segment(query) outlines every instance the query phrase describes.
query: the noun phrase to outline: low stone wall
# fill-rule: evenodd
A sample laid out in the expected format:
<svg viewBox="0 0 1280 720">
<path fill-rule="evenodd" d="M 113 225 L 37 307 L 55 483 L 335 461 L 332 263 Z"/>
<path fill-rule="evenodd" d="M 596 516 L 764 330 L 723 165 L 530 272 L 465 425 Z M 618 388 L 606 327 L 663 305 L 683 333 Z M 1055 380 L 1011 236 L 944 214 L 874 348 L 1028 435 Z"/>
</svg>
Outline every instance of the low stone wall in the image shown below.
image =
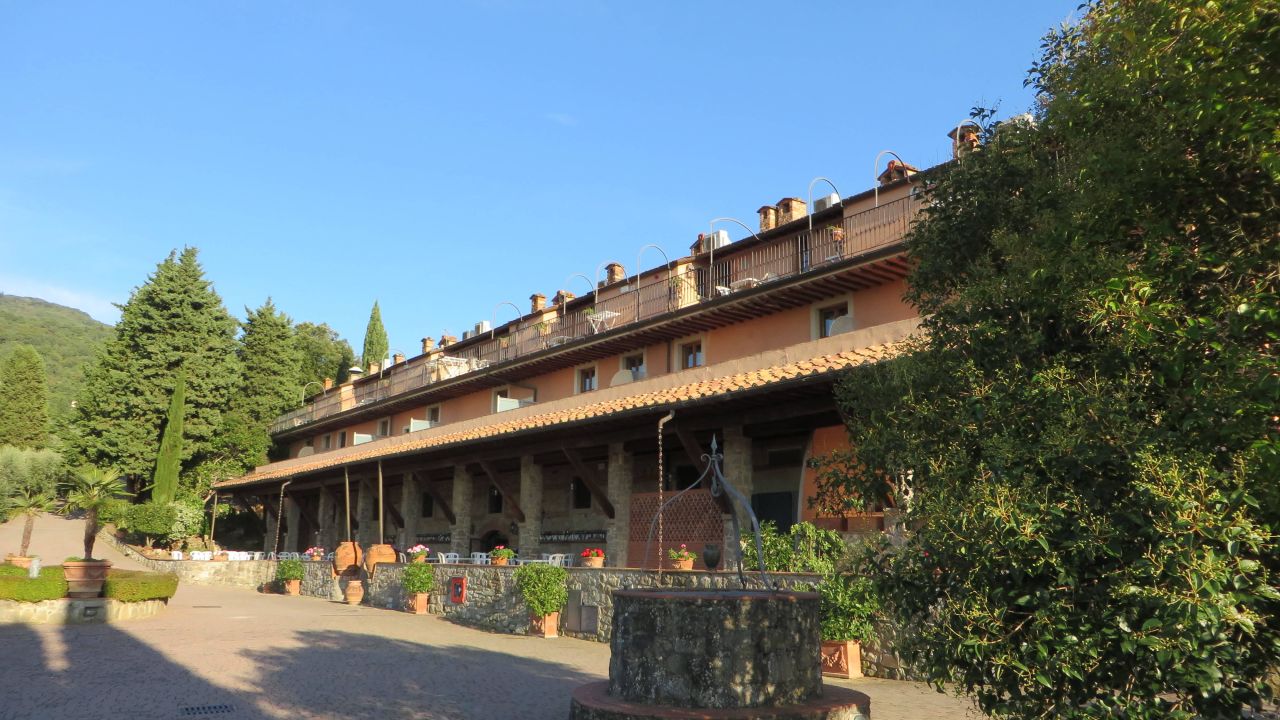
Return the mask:
<svg viewBox="0 0 1280 720">
<path fill-rule="evenodd" d="M 304 576 L 301 583 L 301 594 L 335 601 L 343 599 L 342 591 L 337 578 L 333 572 L 333 564 L 329 562 L 304 562 Z"/>
<path fill-rule="evenodd" d="M 100 541 L 105 540 L 122 553 L 152 571 L 177 575 L 181 583 L 224 586 L 258 590 L 275 579 L 276 560 L 247 561 L 182 561 L 153 559 L 142 555 L 126 544 L 121 543 L 108 533 L 99 534 Z M 305 563 L 309 565 L 322 563 Z"/>
<path fill-rule="evenodd" d="M 11 623 L 44 624 L 91 624 L 148 618 L 159 614 L 167 605 L 166 600 L 151 600 L 128 603 L 106 598 L 63 598 L 32 603 L 12 601 L 0 601 L 0 624 Z"/>
</svg>

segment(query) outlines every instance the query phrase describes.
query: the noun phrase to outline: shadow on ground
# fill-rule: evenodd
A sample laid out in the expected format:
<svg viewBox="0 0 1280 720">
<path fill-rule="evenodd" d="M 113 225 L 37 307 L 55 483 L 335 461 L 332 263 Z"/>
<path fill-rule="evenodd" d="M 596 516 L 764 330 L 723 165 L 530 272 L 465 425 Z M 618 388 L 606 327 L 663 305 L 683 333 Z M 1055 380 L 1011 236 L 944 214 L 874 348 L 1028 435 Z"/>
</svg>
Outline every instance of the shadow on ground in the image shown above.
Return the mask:
<svg viewBox="0 0 1280 720">
<path fill-rule="evenodd" d="M 464 646 L 430 646 L 390 638 L 335 631 L 305 631 L 294 634 L 303 648 L 245 652 L 244 656 L 260 669 L 262 706 L 281 710 L 307 708 L 321 716 L 419 718 L 441 719 L 542 718 L 562 719 L 568 716 L 570 692 L 577 686 L 598 679 L 557 663 Z M 536 652 L 537 642 L 553 642 L 529 637 L 529 649 Z M 323 677 L 310 677 L 323 667 Z"/>
</svg>

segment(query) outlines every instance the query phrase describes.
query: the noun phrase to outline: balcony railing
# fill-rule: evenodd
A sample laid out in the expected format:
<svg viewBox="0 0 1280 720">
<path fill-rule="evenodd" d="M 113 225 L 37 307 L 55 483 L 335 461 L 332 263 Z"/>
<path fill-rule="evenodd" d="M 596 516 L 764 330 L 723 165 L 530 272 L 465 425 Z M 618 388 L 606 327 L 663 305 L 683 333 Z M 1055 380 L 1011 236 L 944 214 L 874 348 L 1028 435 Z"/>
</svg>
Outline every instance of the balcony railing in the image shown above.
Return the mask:
<svg viewBox="0 0 1280 720">
<path fill-rule="evenodd" d="M 671 270 L 667 276 L 632 287 L 629 291 L 596 301 L 593 305 L 535 322 L 529 322 L 462 348 L 388 368 L 345 393 L 341 387 L 326 396 L 278 418 L 269 428 L 272 434 L 310 423 L 349 409 L 373 403 L 510 360 L 649 319 L 706 301 L 817 269 L 827 265 L 887 247 L 903 239 L 921 204 L 915 197 L 906 197 L 817 228 L 741 250 L 725 247 L 723 259 L 702 255 Z"/>
</svg>

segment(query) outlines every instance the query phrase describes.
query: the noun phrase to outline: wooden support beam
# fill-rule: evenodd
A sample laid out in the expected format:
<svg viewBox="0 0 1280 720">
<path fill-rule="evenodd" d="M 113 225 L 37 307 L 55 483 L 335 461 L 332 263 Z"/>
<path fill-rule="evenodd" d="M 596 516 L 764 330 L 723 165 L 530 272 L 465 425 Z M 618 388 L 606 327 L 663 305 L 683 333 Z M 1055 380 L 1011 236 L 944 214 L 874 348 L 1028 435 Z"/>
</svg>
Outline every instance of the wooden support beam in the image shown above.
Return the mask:
<svg viewBox="0 0 1280 720">
<path fill-rule="evenodd" d="M 525 522 L 525 515 L 518 503 L 518 494 L 513 493 L 500 479 L 490 463 L 484 460 L 480 460 L 476 462 L 488 477 L 493 486 L 500 492 L 504 499 L 504 507 L 509 507 L 518 522 Z"/>
<path fill-rule="evenodd" d="M 293 498 L 294 502 L 298 507 L 301 514 L 305 520 L 309 523 L 318 531 L 321 526 L 317 516 L 302 498 Z"/>
<path fill-rule="evenodd" d="M 392 498 L 388 498 L 386 505 L 386 509 L 397 528 L 403 529 L 405 526 L 404 518 L 394 505 L 394 501 Z"/>
<path fill-rule="evenodd" d="M 259 531 L 265 534 L 267 529 L 266 516 L 265 509 L 261 516 L 258 513 L 253 507 L 255 503 L 250 502 L 248 498 L 253 496 L 241 494 L 234 494 L 233 497 L 240 502 L 243 507 L 252 513 L 258 526 Z"/>
<path fill-rule="evenodd" d="M 605 489 L 607 485 L 607 477 L 602 482 L 597 470 L 583 461 L 578 451 L 564 446 L 561 450 L 572 466 L 576 474 L 586 486 L 593 497 L 599 504 L 607 517 L 611 519 L 615 518 L 615 510 L 608 498 Z"/>
<path fill-rule="evenodd" d="M 433 481 L 426 477 L 419 477 L 419 483 L 432 498 L 435 505 L 440 508 L 451 525 L 456 524 L 456 517 L 448 501 L 438 489 Z M 411 509 L 406 508 L 406 513 Z"/>
<path fill-rule="evenodd" d="M 338 486 L 326 486 L 332 497 L 338 512 L 339 516 L 346 511 L 346 500 L 344 496 L 342 488 Z M 350 523 L 352 528 L 359 529 L 358 521 L 353 511 Z M 346 527 L 344 524 L 339 527 Z"/>
</svg>

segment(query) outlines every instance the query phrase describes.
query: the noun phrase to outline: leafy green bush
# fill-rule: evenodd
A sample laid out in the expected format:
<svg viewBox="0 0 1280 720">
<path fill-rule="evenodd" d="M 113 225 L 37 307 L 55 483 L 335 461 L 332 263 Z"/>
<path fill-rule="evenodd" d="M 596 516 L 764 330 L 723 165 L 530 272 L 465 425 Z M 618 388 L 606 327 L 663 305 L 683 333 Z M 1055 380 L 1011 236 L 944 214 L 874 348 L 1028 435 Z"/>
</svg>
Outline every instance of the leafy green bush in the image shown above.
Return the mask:
<svg viewBox="0 0 1280 720">
<path fill-rule="evenodd" d="M 305 569 L 302 561 L 297 559 L 285 559 L 278 562 L 276 570 L 276 580 L 282 582 L 292 580 L 301 580 L 305 574 Z"/>
<path fill-rule="evenodd" d="M 57 487 L 67 476 L 67 468 L 61 456 L 52 450 L 36 450 L 5 445 L 0 447 L 0 501 L 13 497 L 28 490 L 35 494 L 54 495 Z M 9 513 L 1 501 L 0 503 L 0 521 L 7 519 Z"/>
<path fill-rule="evenodd" d="M 104 597 L 124 602 L 137 602 L 155 599 L 169 599 L 177 592 L 178 576 L 164 573 L 154 573 L 113 569 L 109 571 L 103 586 Z"/>
<path fill-rule="evenodd" d="M 849 556 L 849 548 L 838 532 L 820 528 L 808 522 L 795 523 L 787 534 L 779 533 L 773 521 L 765 521 L 761 526 L 761 537 L 766 569 L 771 572 L 797 572 L 825 574 L 832 573 Z M 746 569 L 758 569 L 759 563 L 753 535 L 749 529 L 742 533 L 740 540 Z"/>
<path fill-rule="evenodd" d="M 176 511 L 173 504 L 163 504 L 152 502 L 131 506 L 125 516 L 125 526 L 129 531 L 143 536 L 146 540 L 147 547 L 151 546 L 153 538 L 162 537 L 167 537 L 172 529 L 176 518 Z"/>
<path fill-rule="evenodd" d="M 0 577 L 26 577 L 27 573 L 27 569 L 12 565 L 6 564 L 0 564 Z"/>
<path fill-rule="evenodd" d="M 516 581 L 525 603 L 533 615 L 542 617 L 561 610 L 567 603 L 568 598 L 567 581 L 568 573 L 564 568 L 545 564 L 521 565 L 514 573 Z"/>
<path fill-rule="evenodd" d="M 204 529 L 205 515 L 203 502 L 197 497 L 188 496 L 170 504 L 174 511 L 174 520 L 166 536 L 167 540 L 171 542 L 181 542 L 190 537 L 200 535 Z"/>
<path fill-rule="evenodd" d="M 120 498 L 116 498 L 106 501 L 99 511 L 99 522 L 103 524 L 113 524 L 122 529 L 128 529 L 126 519 L 129 511 L 132 505 L 128 500 Z"/>
<path fill-rule="evenodd" d="M 10 575 L 8 570 L 0 574 L 0 600 L 10 600 L 22 602 L 37 602 L 65 597 L 68 589 L 61 566 L 43 567 L 38 578 L 26 578 L 26 570 L 19 568 L 12 568 L 21 572 L 19 576 Z"/>
<path fill-rule="evenodd" d="M 434 569 L 430 564 L 422 563 L 408 564 L 404 569 L 402 579 L 403 588 L 406 593 L 429 593 L 435 589 L 436 583 Z"/>
<path fill-rule="evenodd" d="M 826 576 L 817 588 L 821 598 L 821 636 L 824 641 L 869 640 L 874 638 L 873 618 L 881 607 L 872 582 L 868 578 L 844 574 L 833 573 Z"/>
</svg>

